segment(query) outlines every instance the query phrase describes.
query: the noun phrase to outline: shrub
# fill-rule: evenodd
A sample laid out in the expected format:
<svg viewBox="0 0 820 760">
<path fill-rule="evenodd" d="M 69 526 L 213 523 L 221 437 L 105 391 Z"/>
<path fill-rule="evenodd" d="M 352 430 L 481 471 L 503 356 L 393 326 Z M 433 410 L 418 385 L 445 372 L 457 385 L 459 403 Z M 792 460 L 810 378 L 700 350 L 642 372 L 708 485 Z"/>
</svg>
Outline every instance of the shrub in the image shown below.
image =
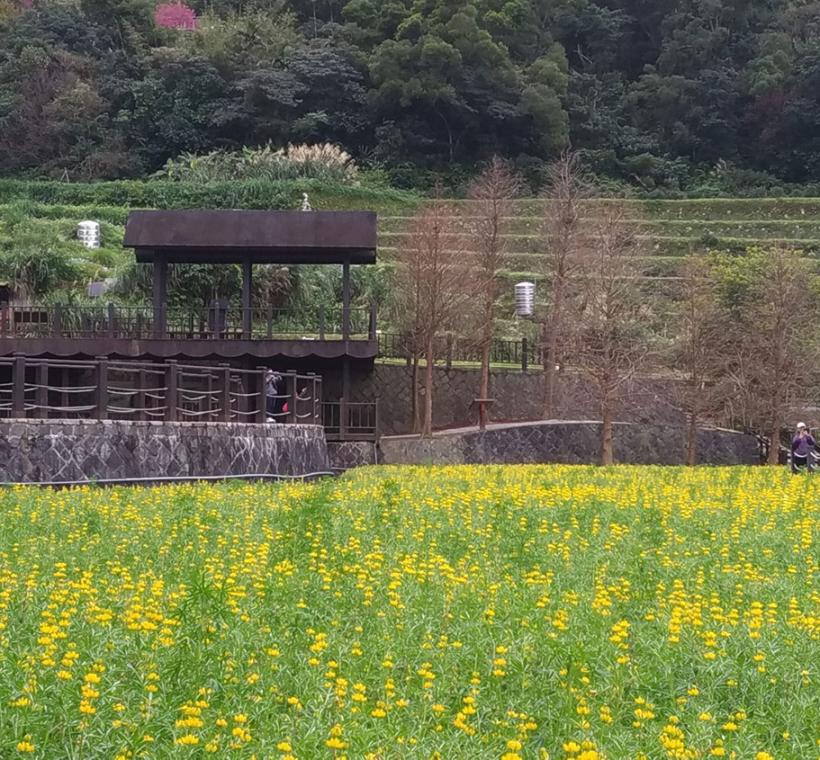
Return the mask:
<svg viewBox="0 0 820 760">
<path fill-rule="evenodd" d="M 176 158 L 170 159 L 155 177 L 184 182 L 204 183 L 251 180 L 274 181 L 305 179 L 329 181 L 345 185 L 355 185 L 357 181 L 357 168 L 350 155 L 337 146 L 327 143 L 318 145 L 289 145 L 284 149 L 273 149 L 271 145 L 256 149 L 244 148 L 238 152 L 217 150 L 203 155 L 183 154 Z"/>
</svg>

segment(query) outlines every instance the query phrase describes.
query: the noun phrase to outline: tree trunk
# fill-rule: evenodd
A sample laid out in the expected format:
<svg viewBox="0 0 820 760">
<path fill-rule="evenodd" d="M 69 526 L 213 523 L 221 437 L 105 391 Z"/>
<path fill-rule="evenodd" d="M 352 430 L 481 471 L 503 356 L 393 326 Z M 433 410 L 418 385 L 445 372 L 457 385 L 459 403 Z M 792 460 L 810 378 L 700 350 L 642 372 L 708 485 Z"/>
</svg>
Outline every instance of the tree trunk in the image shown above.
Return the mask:
<svg viewBox="0 0 820 760">
<path fill-rule="evenodd" d="M 601 465 L 608 466 L 614 464 L 613 447 L 613 419 L 612 404 L 608 398 L 602 404 L 602 428 L 601 432 L 602 438 L 602 450 Z"/>
<path fill-rule="evenodd" d="M 695 466 L 697 463 L 697 424 L 698 420 L 697 415 L 693 409 L 689 413 L 688 417 L 687 434 L 687 451 L 686 464 L 689 466 Z"/>
<path fill-rule="evenodd" d="M 545 349 L 543 372 L 544 370 L 544 394 L 543 419 L 551 419 L 554 415 L 554 395 L 556 375 L 556 367 L 558 360 L 558 341 L 562 315 L 564 288 L 560 276 L 553 295 L 554 299 L 549 315 L 545 324 Z"/>
<path fill-rule="evenodd" d="M 779 464 L 780 434 L 780 425 L 778 419 L 774 417 L 770 430 L 770 443 L 768 455 L 767 464 L 775 466 Z"/>
<path fill-rule="evenodd" d="M 413 433 L 418 433 L 420 430 L 419 398 L 419 380 L 418 376 L 419 362 L 419 356 L 414 352 L 412 359 L 411 386 L 411 424 Z"/>
<path fill-rule="evenodd" d="M 428 339 L 426 347 L 425 389 L 424 418 L 422 432 L 422 436 L 427 437 L 432 437 L 432 420 L 433 398 L 433 368 L 434 360 L 433 339 Z"/>
</svg>

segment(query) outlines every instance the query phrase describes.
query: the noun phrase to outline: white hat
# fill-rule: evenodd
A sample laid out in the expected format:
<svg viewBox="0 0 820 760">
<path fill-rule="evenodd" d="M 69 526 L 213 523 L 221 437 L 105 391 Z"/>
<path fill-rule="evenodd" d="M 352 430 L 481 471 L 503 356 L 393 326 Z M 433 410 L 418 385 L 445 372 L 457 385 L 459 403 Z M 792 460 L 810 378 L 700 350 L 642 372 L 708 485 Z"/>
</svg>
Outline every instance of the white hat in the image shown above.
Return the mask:
<svg viewBox="0 0 820 760">
<path fill-rule="evenodd" d="M 798 422 L 796 427 L 799 429 L 806 428 L 806 427 L 805 423 L 801 422 Z"/>
</svg>

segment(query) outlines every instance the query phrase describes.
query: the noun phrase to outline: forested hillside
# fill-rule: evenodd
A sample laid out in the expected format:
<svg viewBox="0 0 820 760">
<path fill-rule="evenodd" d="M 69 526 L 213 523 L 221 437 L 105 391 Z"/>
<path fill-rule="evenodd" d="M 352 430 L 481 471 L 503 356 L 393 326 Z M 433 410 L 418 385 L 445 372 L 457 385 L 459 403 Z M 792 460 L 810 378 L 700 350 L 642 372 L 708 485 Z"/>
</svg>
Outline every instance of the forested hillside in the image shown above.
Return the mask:
<svg viewBox="0 0 820 760">
<path fill-rule="evenodd" d="M 158 4 L 158 0 L 0 0 L 0 174 L 82 179 L 146 176 L 179 154 L 250 145 L 333 142 L 349 151 L 360 166 L 382 169 L 394 185 L 425 187 L 437 173 L 455 187 L 493 152 L 512 159 L 536 188 L 546 162 L 571 143 L 600 178 L 627 182 L 647 192 L 782 192 L 782 183 L 820 183 L 820 3 L 809 0 L 210 0 L 189 0 L 190 6 Z"/>
</svg>

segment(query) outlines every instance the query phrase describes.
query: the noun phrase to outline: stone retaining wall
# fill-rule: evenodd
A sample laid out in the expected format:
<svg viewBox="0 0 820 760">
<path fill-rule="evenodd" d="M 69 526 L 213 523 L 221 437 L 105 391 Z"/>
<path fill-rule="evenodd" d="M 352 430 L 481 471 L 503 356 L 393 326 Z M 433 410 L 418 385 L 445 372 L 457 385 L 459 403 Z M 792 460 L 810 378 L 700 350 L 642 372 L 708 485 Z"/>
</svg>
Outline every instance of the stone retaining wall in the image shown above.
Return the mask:
<svg viewBox="0 0 820 760">
<path fill-rule="evenodd" d="M 354 373 L 352 401 L 379 401 L 381 432 L 384 436 L 412 432 L 412 369 L 404 365 L 376 363 L 371 373 Z M 501 422 L 542 420 L 543 402 L 543 375 L 540 370 L 528 372 L 495 370 L 491 374 L 491 397 L 495 400 L 490 409 L 491 420 Z M 434 392 L 433 415 L 434 427 L 438 429 L 476 425 L 478 412 L 473 400 L 478 396 L 479 371 L 475 369 L 435 367 L 434 372 Z M 673 380 L 660 378 L 637 378 L 624 388 L 623 398 L 616 413 L 618 420 L 652 424 L 683 424 L 683 414 L 675 402 L 679 392 Z M 566 372 L 558 380 L 553 419 L 565 420 L 595 419 L 601 416 L 586 379 L 578 373 Z"/>
<path fill-rule="evenodd" d="M 378 448 L 376 443 L 363 441 L 346 441 L 342 442 L 331 442 L 327 444 L 330 466 L 333 471 L 339 472 L 348 470 L 357 467 L 378 464 Z"/>
<path fill-rule="evenodd" d="M 600 422 L 557 422 L 501 426 L 487 430 L 440 434 L 430 439 L 411 437 L 383 438 L 380 443 L 380 464 L 511 464 L 548 463 L 595 464 L 601 462 Z M 617 462 L 628 464 L 648 464 L 679 465 L 685 462 L 685 428 L 677 426 L 638 425 L 619 423 L 614 428 L 614 454 Z M 698 431 L 699 463 L 721 465 L 757 464 L 759 460 L 756 437 L 725 430 L 702 429 Z"/>
<path fill-rule="evenodd" d="M 138 478 L 191 477 L 263 474 L 296 476 L 330 470 L 323 429 L 319 426 L 262 424 L 146 422 L 77 420 L 5 420 L 0 423 L 0 482 L 66 482 Z"/>
</svg>

